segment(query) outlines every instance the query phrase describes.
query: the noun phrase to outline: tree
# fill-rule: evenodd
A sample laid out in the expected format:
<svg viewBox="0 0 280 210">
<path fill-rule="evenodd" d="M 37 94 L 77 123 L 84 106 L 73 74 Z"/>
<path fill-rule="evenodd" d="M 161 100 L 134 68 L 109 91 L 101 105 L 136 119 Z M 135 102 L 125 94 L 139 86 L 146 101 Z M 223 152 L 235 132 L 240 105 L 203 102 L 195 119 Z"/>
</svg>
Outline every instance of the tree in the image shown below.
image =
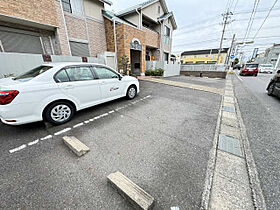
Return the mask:
<svg viewBox="0 0 280 210">
<path fill-rule="evenodd" d="M 233 66 L 239 63 L 239 59 L 237 58 L 235 58 L 233 62 Z"/>
<path fill-rule="evenodd" d="M 129 60 L 128 56 L 124 54 L 123 55 L 120 59 L 120 63 L 123 68 L 123 74 L 126 75 L 127 75 L 128 68 L 130 67 Z"/>
</svg>

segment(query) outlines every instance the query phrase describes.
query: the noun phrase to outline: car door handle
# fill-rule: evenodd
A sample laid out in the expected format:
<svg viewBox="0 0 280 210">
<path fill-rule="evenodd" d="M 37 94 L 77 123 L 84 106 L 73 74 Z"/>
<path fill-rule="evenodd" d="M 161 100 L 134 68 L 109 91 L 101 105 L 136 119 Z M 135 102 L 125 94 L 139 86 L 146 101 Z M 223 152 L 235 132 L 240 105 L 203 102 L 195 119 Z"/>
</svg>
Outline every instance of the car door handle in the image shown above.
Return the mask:
<svg viewBox="0 0 280 210">
<path fill-rule="evenodd" d="M 75 87 L 72 85 L 69 85 L 65 86 L 65 89 L 73 89 Z"/>
<path fill-rule="evenodd" d="M 105 81 L 101 81 L 101 84 L 104 85 L 105 83 Z"/>
</svg>

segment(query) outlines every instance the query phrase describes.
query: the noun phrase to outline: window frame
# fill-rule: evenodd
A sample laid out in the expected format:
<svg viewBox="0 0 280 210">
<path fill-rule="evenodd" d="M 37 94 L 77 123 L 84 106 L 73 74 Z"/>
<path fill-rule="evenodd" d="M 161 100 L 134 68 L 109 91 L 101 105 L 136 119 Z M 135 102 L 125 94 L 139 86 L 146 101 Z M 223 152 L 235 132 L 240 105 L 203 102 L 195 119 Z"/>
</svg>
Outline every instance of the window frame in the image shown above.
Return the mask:
<svg viewBox="0 0 280 210">
<path fill-rule="evenodd" d="M 74 65 L 70 66 L 66 66 L 57 71 L 54 75 L 53 78 L 56 83 L 67 83 L 65 82 L 61 82 L 57 81 L 56 77 L 58 73 L 59 73 L 64 70 L 66 73 L 69 81 L 67 82 L 77 82 L 92 81 L 98 79 L 96 74 L 93 69 L 93 66 L 91 65 Z M 93 76 L 93 79 L 89 80 L 71 80 L 69 75 L 67 71 L 65 70 L 68 68 L 74 68 L 76 67 L 89 67 L 90 70 Z"/>
<path fill-rule="evenodd" d="M 72 13 L 72 9 L 71 0 L 61 0 L 62 7 L 63 11 L 67 12 Z M 66 11 L 63 6 L 63 4 L 68 4 L 70 9 L 70 11 Z"/>
<path fill-rule="evenodd" d="M 101 78 L 99 78 L 98 73 L 97 73 L 95 68 L 97 67 L 101 67 L 106 69 L 112 72 L 113 73 L 114 73 L 119 77 L 117 78 L 103 78 L 106 79 L 117 79 L 121 80 L 122 76 L 117 72 L 105 66 L 99 65 L 96 65 L 92 66 L 92 68 L 94 72 L 95 76 L 96 74 L 96 79 L 101 80 L 103 79 Z"/>
</svg>

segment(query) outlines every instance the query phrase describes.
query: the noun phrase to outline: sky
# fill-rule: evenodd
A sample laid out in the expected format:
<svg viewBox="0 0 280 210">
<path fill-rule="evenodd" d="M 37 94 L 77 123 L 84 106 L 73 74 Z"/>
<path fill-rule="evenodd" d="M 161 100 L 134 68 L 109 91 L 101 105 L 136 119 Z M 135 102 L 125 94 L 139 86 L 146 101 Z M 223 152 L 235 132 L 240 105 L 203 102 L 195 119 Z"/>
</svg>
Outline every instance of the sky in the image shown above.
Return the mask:
<svg viewBox="0 0 280 210">
<path fill-rule="evenodd" d="M 222 15 L 229 7 L 232 14 L 230 21 L 226 26 L 226 30 L 223 43 L 223 47 L 230 47 L 233 35 L 236 34 L 237 41 L 241 42 L 243 41 L 251 14 L 254 7 L 255 0 L 166 0 L 169 11 L 173 11 L 178 28 L 173 35 L 173 44 L 172 53 L 179 54 L 184 51 L 205 49 L 218 48 L 221 39 L 223 18 Z M 280 43 L 280 0 L 256 0 L 258 3 L 257 11 L 253 20 L 250 32 L 246 40 L 251 40 L 257 32 L 275 1 L 277 1 L 270 15 L 257 35 L 253 44 L 243 46 L 242 49 L 248 58 L 252 55 L 254 48 L 259 48 L 259 52 L 263 52 L 267 48 L 273 45 L 273 43 Z M 145 1 L 146 0 L 112 0 L 113 6 L 110 8 L 117 12 Z"/>
</svg>

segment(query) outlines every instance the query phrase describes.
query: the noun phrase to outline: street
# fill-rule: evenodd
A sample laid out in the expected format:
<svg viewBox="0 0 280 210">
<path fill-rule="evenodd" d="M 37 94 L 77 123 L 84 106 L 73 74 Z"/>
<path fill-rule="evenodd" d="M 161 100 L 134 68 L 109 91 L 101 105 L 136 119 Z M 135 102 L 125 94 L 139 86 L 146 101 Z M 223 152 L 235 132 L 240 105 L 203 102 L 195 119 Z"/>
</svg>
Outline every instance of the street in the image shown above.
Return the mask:
<svg viewBox="0 0 280 210">
<path fill-rule="evenodd" d="M 254 157 L 263 193 L 266 203 L 267 209 L 278 209 L 280 205 L 280 185 L 279 181 L 280 173 L 280 141 L 279 143 L 280 136 L 280 132 L 279 128 L 280 120 L 279 116 L 280 102 L 279 98 L 267 96 L 266 88 L 270 80 L 273 75 L 269 74 L 260 74 L 256 77 L 251 77 L 245 76 L 241 77 L 237 75 L 234 79 L 235 91 L 246 128 L 248 137 L 250 142 L 250 146 Z"/>
<path fill-rule="evenodd" d="M 80 209 L 131 209 L 130 205 L 107 183 L 106 176 L 116 171 L 120 171 L 157 199 L 154 209 L 169 209 L 173 206 L 177 206 L 183 209 L 199 209 L 201 205 L 201 196 L 203 192 L 208 159 L 213 140 L 222 96 L 219 94 L 177 87 L 145 81 L 140 81 L 141 93 L 133 100 L 120 99 L 79 112 L 72 121 L 61 126 L 47 126 L 41 122 L 19 126 L 8 126 L 0 123 L 1 137 L 0 159 L 1 165 L 0 178 L 1 192 L 6 192 L 0 194 L 0 208 L 5 209 L 25 208 L 32 209 L 46 208 L 51 209 L 73 208 Z M 83 157 L 77 158 L 62 142 L 63 135 L 74 136 L 87 145 L 91 151 Z M 198 79 L 194 82 L 205 86 L 209 82 L 218 88 L 224 87 L 224 80 Z M 104 113 L 112 113 L 91 123 L 86 120 Z M 12 153 L 8 151 L 24 144 L 29 146 L 21 150 Z M 184 77 L 177 80 L 191 83 L 196 79 Z M 34 140 L 49 136 L 53 135 L 53 138 L 43 140 L 33 145 Z M 54 134 L 66 128 L 73 128 L 69 132 L 59 135 Z M 84 122 L 84 126 L 74 127 L 82 122 Z"/>
</svg>

